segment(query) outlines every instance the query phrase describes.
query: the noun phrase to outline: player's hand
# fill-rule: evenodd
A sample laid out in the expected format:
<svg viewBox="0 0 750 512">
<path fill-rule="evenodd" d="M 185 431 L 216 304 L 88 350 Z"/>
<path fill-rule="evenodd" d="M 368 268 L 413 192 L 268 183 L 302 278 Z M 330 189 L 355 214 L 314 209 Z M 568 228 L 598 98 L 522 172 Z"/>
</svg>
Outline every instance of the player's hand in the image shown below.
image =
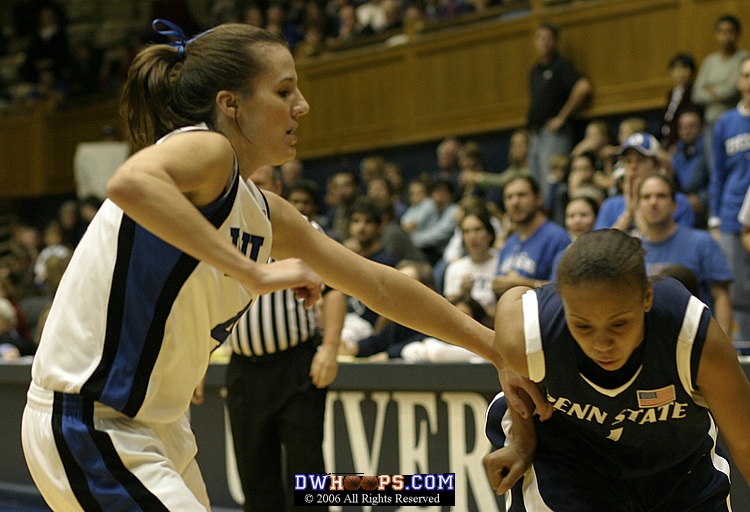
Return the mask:
<svg viewBox="0 0 750 512">
<path fill-rule="evenodd" d="M 539 416 L 540 420 L 544 421 L 550 418 L 554 409 L 547 399 L 545 394 L 541 386 L 527 378 L 521 376 L 509 369 L 506 365 L 502 365 L 498 371 L 501 387 L 505 395 L 507 403 L 514 409 L 524 418 L 528 418 L 535 414 Z M 530 397 L 533 403 L 534 409 L 532 410 L 529 403 L 523 399 L 521 394 L 525 392 Z"/>
<path fill-rule="evenodd" d="M 530 466 L 532 460 L 530 456 L 517 450 L 514 444 L 496 450 L 488 454 L 483 457 L 483 463 L 492 488 L 494 488 L 497 495 L 501 495 L 509 490 L 524 474 Z"/>
<path fill-rule="evenodd" d="M 326 345 L 320 345 L 317 350 L 312 361 L 309 374 L 312 379 L 313 384 L 318 388 L 324 388 L 331 384 L 335 379 L 338 371 L 337 352 L 337 347 Z"/>
<path fill-rule="evenodd" d="M 320 288 L 303 286 L 293 288 L 295 299 L 300 300 L 304 300 L 306 309 L 310 309 L 317 303 L 321 296 L 321 292 Z"/>
<path fill-rule="evenodd" d="M 255 290 L 259 293 L 264 294 L 279 290 L 291 288 L 295 291 L 295 296 L 299 299 L 304 299 L 305 307 L 309 309 L 320 299 L 323 282 L 319 275 L 312 270 L 299 258 L 289 258 L 273 262 L 267 265 L 260 265 L 258 270 L 259 276 L 259 282 L 255 283 Z"/>
</svg>

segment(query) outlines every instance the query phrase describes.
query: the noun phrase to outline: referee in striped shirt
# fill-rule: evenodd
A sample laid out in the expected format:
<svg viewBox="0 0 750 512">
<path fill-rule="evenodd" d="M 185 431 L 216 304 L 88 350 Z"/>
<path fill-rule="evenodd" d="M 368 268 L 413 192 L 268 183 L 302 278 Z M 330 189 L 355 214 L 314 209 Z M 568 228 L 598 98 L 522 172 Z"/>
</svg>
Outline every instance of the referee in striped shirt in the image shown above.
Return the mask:
<svg viewBox="0 0 750 512">
<path fill-rule="evenodd" d="M 346 307 L 346 299 L 342 293 L 334 290 L 324 291 L 323 308 L 306 310 L 303 301 L 295 300 L 294 290 L 283 290 L 260 296 L 238 322 L 230 336 L 233 353 L 227 369 L 227 402 L 238 470 L 245 498 L 244 510 L 276 512 L 293 509 L 293 481 L 295 473 L 325 473 L 322 450 L 323 430 L 327 386 L 336 378 L 338 367 L 336 358 Z M 257 169 L 250 178 L 260 189 L 280 194 L 283 186 L 279 169 L 269 166 Z M 319 507 L 307 506 L 305 512 L 328 510 L 326 506 Z M 319 319 L 326 326 L 322 331 Z"/>
</svg>

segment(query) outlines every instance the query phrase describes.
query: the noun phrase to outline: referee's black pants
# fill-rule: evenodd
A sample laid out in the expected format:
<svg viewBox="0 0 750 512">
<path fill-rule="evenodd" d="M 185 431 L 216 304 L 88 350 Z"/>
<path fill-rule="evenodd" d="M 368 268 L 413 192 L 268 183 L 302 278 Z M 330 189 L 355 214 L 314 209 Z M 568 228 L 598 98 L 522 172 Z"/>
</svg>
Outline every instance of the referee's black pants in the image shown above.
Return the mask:
<svg viewBox="0 0 750 512">
<path fill-rule="evenodd" d="M 254 358 L 233 354 L 227 369 L 227 400 L 238 470 L 245 498 L 244 510 L 253 512 L 295 510 L 293 503 L 294 473 L 325 473 L 322 451 L 323 429 L 326 398 L 326 389 L 319 389 L 314 386 L 309 375 L 311 362 L 318 344 L 311 340 L 298 346 L 280 353 Z M 298 509 L 305 512 L 328 511 L 327 507 L 315 507 L 305 506 Z"/>
</svg>

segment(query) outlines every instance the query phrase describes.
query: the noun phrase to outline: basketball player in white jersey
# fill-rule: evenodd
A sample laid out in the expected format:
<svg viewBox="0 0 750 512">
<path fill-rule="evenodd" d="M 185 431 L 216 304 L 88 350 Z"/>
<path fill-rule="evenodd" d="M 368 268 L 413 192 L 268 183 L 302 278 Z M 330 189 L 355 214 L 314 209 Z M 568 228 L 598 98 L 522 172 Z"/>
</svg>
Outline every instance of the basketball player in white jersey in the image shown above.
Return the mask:
<svg viewBox="0 0 750 512">
<path fill-rule="evenodd" d="M 290 204 L 272 193 L 263 194 L 245 180 L 259 166 L 280 164 L 295 157 L 296 128 L 309 107 L 298 87 L 293 57 L 283 43 L 264 30 L 244 24 L 224 24 L 187 42 L 180 28 L 158 19 L 153 26 L 177 41 L 168 45 L 151 45 L 136 55 L 124 90 L 122 108 L 136 152 L 115 173 L 108 185 L 108 197 L 73 255 L 50 312 L 35 360 L 22 429 L 24 450 L 31 474 L 46 501 L 54 510 L 141 510 L 208 511 L 207 491 L 194 458 L 197 449 L 186 416 L 193 392 L 207 370 L 210 352 L 226 338 L 235 323 L 257 295 L 291 287 L 311 306 L 319 298 L 322 281 L 345 294 L 357 296 L 373 309 L 395 321 L 476 352 L 501 367 L 491 330 L 471 320 L 440 296 L 399 272 L 365 260 L 314 229 Z M 270 255 L 277 261 L 266 265 Z"/>
</svg>

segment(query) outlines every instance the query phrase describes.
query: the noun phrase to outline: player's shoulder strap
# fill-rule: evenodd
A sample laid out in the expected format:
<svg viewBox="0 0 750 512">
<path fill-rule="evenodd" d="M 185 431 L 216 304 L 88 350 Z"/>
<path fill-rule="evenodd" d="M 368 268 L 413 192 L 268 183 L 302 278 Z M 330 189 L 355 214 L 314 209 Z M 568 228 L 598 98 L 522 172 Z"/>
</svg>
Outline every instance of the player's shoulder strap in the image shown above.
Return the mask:
<svg viewBox="0 0 750 512">
<path fill-rule="evenodd" d="M 528 369 L 530 381 L 541 382 L 544 378 L 546 374 L 544 352 L 542 342 L 538 298 L 537 294 L 535 290 L 529 290 L 522 295 L 522 307 L 525 343 Z"/>
<path fill-rule="evenodd" d="M 155 144 L 159 144 L 167 139 L 172 136 L 180 133 L 184 133 L 194 131 L 211 131 L 205 123 L 199 123 L 199 124 L 188 126 L 178 128 L 168 133 L 157 140 Z"/>
</svg>

